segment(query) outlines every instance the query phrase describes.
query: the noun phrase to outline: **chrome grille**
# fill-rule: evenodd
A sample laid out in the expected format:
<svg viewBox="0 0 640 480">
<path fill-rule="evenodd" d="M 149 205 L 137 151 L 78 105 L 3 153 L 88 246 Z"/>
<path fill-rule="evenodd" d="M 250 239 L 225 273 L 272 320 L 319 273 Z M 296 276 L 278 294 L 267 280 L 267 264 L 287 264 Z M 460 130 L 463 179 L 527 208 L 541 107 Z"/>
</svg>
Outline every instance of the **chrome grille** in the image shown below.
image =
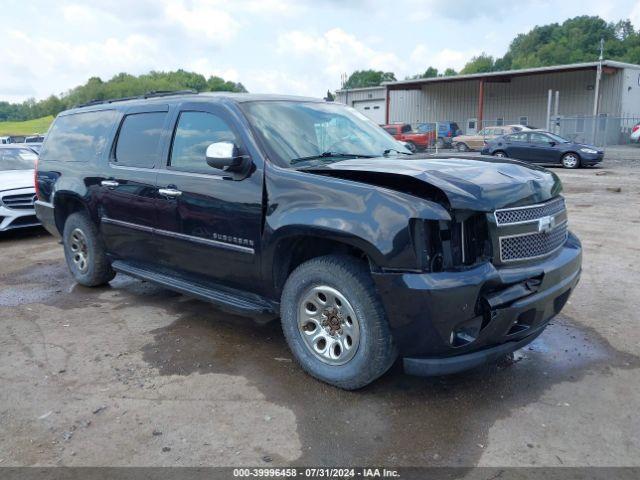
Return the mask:
<svg viewBox="0 0 640 480">
<path fill-rule="evenodd" d="M 495 215 L 497 226 L 508 225 L 537 221 L 540 217 L 553 216 L 566 210 L 564 198 L 560 197 L 547 203 L 530 206 L 496 210 Z"/>
<path fill-rule="evenodd" d="M 503 237 L 500 238 L 500 254 L 502 262 L 519 261 L 533 259 L 545 256 L 560 248 L 566 240 L 568 230 L 566 221 L 557 226 L 549 232 L 539 232 Z"/>
<path fill-rule="evenodd" d="M 7 208 L 19 210 L 25 210 L 34 208 L 35 195 L 32 193 L 27 193 L 23 194 L 6 195 L 0 199 L 1 203 Z"/>
</svg>

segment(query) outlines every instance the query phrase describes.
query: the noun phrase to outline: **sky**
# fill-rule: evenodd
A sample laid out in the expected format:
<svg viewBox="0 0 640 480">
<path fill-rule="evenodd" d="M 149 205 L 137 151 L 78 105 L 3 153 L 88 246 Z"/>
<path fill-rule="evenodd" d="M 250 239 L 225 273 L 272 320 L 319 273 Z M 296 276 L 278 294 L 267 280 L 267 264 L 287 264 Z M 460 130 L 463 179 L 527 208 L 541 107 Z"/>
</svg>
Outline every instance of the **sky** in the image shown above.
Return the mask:
<svg viewBox="0 0 640 480">
<path fill-rule="evenodd" d="M 341 74 L 360 69 L 392 70 L 398 79 L 423 71 L 429 66 L 459 69 L 473 56 L 482 52 L 501 57 L 516 34 L 527 32 L 536 25 L 558 22 L 577 15 L 598 15 L 608 21 L 630 18 L 636 28 L 640 28 L 640 0 L 517 0 L 393 0 L 159 0 L 65 1 L 0 0 L 0 100 L 15 102 L 65 92 L 95 75 L 105 80 L 120 72 L 139 74 L 154 70 L 174 70 L 180 68 L 243 83 L 250 92 L 295 94 L 319 97 L 340 87 Z"/>
</svg>

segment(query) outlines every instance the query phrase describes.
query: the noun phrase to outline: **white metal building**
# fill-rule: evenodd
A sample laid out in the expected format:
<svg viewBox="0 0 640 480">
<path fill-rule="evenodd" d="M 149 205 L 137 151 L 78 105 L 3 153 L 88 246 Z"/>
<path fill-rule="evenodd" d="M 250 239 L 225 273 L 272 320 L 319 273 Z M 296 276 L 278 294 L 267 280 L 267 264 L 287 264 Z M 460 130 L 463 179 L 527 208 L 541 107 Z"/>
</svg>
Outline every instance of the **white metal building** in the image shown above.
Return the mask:
<svg viewBox="0 0 640 480">
<path fill-rule="evenodd" d="M 336 100 L 354 107 L 379 124 L 399 122 L 412 123 L 454 121 L 467 133 L 472 133 L 485 126 L 517 123 L 531 125 L 543 128 L 547 126 L 547 111 L 555 121 L 556 117 L 576 119 L 576 128 L 580 128 L 580 117 L 594 117 L 595 91 L 599 91 L 596 115 L 600 117 L 623 117 L 640 116 L 640 66 L 606 60 L 602 62 L 601 81 L 597 84 L 598 62 L 583 63 L 517 70 L 389 82 L 379 87 L 364 88 L 338 91 Z M 549 91 L 553 92 L 553 101 L 549 105 Z"/>
</svg>

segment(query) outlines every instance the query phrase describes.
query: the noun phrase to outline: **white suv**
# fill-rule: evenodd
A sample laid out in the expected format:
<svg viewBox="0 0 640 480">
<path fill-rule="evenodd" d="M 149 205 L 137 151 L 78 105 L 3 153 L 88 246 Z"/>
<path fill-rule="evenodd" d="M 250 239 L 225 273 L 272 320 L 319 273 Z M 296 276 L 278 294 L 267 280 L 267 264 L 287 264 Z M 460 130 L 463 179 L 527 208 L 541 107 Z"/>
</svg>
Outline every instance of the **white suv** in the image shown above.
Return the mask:
<svg viewBox="0 0 640 480">
<path fill-rule="evenodd" d="M 17 228 L 29 227 L 41 224 L 35 215 L 34 206 L 35 195 L 34 178 L 34 167 L 38 156 L 31 148 L 17 144 L 0 145 L 0 232 Z"/>
</svg>

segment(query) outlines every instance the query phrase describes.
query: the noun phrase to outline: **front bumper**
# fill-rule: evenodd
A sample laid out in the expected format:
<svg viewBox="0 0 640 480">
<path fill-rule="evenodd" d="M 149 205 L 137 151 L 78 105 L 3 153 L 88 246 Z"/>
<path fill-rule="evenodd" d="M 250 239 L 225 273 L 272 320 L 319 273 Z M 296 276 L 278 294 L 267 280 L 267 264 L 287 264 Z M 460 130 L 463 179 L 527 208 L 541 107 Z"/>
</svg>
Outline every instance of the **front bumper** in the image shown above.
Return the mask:
<svg viewBox="0 0 640 480">
<path fill-rule="evenodd" d="M 590 154 L 582 152 L 580 154 L 581 160 L 581 164 L 585 166 L 595 165 L 602 162 L 604 157 L 604 151 L 597 154 Z"/>
<path fill-rule="evenodd" d="M 33 197 L 35 194 L 35 190 L 32 186 L 26 188 L 14 189 L 0 192 L 0 231 L 6 231 L 21 228 L 33 227 L 41 224 L 36 217 L 34 208 L 23 205 L 19 208 L 15 208 L 9 207 L 3 203 L 3 198 L 19 195 L 24 195 Z"/>
<path fill-rule="evenodd" d="M 567 241 L 561 249 L 545 259 L 525 266 L 498 269 L 488 262 L 471 269 L 452 272 L 430 273 L 375 273 L 373 277 L 387 313 L 391 330 L 408 373 L 431 375 L 451 373 L 475 366 L 521 347 L 535 338 L 555 315 L 560 312 L 580 279 L 582 246 L 574 234 L 569 234 Z"/>
</svg>

